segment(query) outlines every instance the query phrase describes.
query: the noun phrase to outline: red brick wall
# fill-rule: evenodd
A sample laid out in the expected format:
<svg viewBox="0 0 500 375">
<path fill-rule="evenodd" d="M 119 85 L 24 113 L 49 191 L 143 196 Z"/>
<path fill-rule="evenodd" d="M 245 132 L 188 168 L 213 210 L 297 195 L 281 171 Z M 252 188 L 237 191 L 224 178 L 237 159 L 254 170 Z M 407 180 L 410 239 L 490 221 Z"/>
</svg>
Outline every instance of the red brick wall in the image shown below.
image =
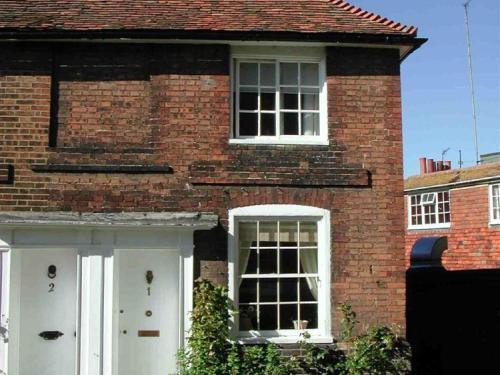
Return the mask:
<svg viewBox="0 0 500 375">
<path fill-rule="evenodd" d="M 451 225 L 450 229 L 407 231 L 406 240 L 407 267 L 409 264 L 409 259 L 412 246 L 417 239 L 423 236 L 448 236 L 448 250 L 443 253 L 443 264 L 446 269 L 453 270 L 500 268 L 500 226 L 489 226 L 489 194 L 487 185 L 480 185 L 471 187 L 452 189 L 450 193 L 451 217 Z"/>
<path fill-rule="evenodd" d="M 23 45 L 4 46 L 0 62 L 0 140 L 1 144 L 0 165 L 13 164 L 17 170 L 14 185 L 0 185 L 0 210 L 129 211 L 195 211 L 216 212 L 222 224 L 214 230 L 197 232 L 195 236 L 196 274 L 223 283 L 227 277 L 227 210 L 234 207 L 258 204 L 303 204 L 329 209 L 332 217 L 332 308 L 334 331 L 339 329 L 338 304 L 347 301 L 351 302 L 362 323 L 397 323 L 404 327 L 405 283 L 404 251 L 401 111 L 399 57 L 396 50 L 334 48 L 328 49 L 329 146 L 253 146 L 229 145 L 230 109 L 229 47 L 225 46 L 72 46 L 55 48 L 57 77 L 59 81 L 59 111 L 58 148 L 48 148 L 51 75 L 54 69 L 50 49 Z M 97 174 L 33 173 L 32 165 L 54 164 L 119 164 L 171 165 L 172 174 Z M 267 173 L 277 175 L 276 183 L 268 187 L 263 181 Z M 256 172 L 256 184 L 246 178 Z"/>
<path fill-rule="evenodd" d="M 59 126 L 58 147 L 111 147 L 116 150 L 149 146 L 152 141 L 152 130 L 150 125 L 151 111 L 151 83 L 149 79 L 147 62 L 140 47 L 114 48 L 112 55 L 103 48 L 89 48 L 66 48 L 57 55 L 59 65 L 55 73 L 59 83 Z"/>
</svg>

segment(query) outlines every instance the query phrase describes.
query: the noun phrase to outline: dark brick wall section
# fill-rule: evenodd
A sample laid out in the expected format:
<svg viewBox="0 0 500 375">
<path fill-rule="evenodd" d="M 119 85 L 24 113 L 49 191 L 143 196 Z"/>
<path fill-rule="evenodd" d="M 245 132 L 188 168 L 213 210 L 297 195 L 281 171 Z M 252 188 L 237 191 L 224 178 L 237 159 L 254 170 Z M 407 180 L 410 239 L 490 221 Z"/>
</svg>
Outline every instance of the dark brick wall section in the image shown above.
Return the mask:
<svg viewBox="0 0 500 375">
<path fill-rule="evenodd" d="M 428 230 L 406 230 L 406 248 L 407 266 L 409 266 L 409 259 L 413 245 L 417 239 L 423 236 L 448 236 L 448 250 L 443 253 L 443 264 L 447 270 L 466 270 L 496 268 L 500 270 L 500 226 L 489 226 L 489 189 L 487 185 L 478 185 L 471 187 L 454 189 L 450 190 L 451 224 L 450 229 Z"/>
<path fill-rule="evenodd" d="M 328 147 L 312 146 L 288 146 L 287 149 L 277 151 L 276 147 L 262 146 L 241 146 L 231 149 L 227 160 L 222 160 L 195 162 L 190 166 L 190 182 L 195 185 L 248 185 L 315 186 L 332 187 L 337 186 L 368 187 L 371 182 L 370 172 L 358 166 L 343 165 L 342 160 L 339 156 L 340 152 Z"/>
<path fill-rule="evenodd" d="M 116 150 L 125 149 L 132 147 L 151 147 L 152 139 L 152 130 L 150 125 L 151 109 L 148 52 L 142 47 L 90 46 L 86 48 L 60 48 L 57 52 L 57 69 L 59 97 L 59 110 L 58 114 L 59 130 L 57 146 L 66 147 L 111 147 Z"/>
<path fill-rule="evenodd" d="M 332 217 L 332 308 L 334 332 L 338 333 L 340 317 L 337 308 L 340 303 L 350 301 L 362 323 L 396 323 L 404 327 L 405 289 L 401 107 L 398 53 L 390 49 L 328 48 L 328 96 L 329 146 L 248 146 L 227 144 L 230 134 L 230 104 L 229 47 L 222 45 L 71 45 L 54 47 L 60 54 L 58 147 L 48 148 L 50 120 L 52 51 L 48 48 L 14 44 L 3 46 L 0 58 L 0 165 L 11 164 L 17 169 L 14 185 L 0 185 L 0 211 L 78 211 L 85 212 L 170 211 L 213 212 L 220 216 L 220 226 L 214 230 L 195 233 L 196 274 L 225 284 L 227 278 L 227 213 L 229 208 L 259 204 L 300 204 L 330 209 Z M 32 167 L 70 164 L 172 166 L 172 174 L 84 173 L 34 173 Z"/>
</svg>

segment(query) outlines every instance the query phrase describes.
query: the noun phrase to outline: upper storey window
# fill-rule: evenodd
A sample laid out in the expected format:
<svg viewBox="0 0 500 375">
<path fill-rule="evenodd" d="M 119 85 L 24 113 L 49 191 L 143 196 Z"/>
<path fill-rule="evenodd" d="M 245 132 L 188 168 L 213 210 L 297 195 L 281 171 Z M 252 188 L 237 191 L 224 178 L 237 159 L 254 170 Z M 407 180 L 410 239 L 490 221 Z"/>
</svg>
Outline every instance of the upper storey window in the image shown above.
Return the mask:
<svg viewBox="0 0 500 375">
<path fill-rule="evenodd" d="M 412 195 L 408 197 L 409 201 L 409 229 L 415 229 L 440 228 L 445 228 L 450 226 L 451 219 L 450 216 L 450 200 L 448 191 L 444 191 L 440 192 L 434 192 Z"/>
<path fill-rule="evenodd" d="M 490 185 L 490 223 L 493 224 L 500 224 L 500 184 L 493 184 L 495 185 Z"/>
<path fill-rule="evenodd" d="M 233 143 L 266 143 L 327 144 L 326 88 L 325 77 L 324 58 L 316 52 L 315 56 L 307 56 L 303 51 L 300 56 L 273 55 L 269 54 L 257 56 L 255 54 L 234 56 L 233 81 Z"/>
</svg>

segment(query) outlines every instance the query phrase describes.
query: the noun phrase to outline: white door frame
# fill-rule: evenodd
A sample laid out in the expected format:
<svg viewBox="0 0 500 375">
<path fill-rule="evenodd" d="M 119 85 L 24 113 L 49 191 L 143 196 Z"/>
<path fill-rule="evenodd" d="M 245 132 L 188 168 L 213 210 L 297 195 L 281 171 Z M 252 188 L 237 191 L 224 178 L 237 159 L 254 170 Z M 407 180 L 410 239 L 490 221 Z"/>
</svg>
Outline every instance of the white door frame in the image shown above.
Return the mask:
<svg viewBox="0 0 500 375">
<path fill-rule="evenodd" d="M 139 226 L 131 228 L 101 227 L 78 225 L 65 226 L 57 225 L 31 225 L 4 226 L 0 227 L 1 290 L 0 303 L 0 374 L 18 375 L 19 311 L 19 283 L 14 280 L 16 272 L 16 250 L 24 248 L 62 248 L 78 250 L 78 283 L 79 291 L 77 337 L 77 364 L 76 375 L 113 375 L 113 351 L 115 346 L 113 340 L 113 253 L 115 249 L 171 249 L 179 252 L 180 296 L 179 346 L 184 344 L 190 325 L 189 314 L 193 305 L 193 230 L 210 228 L 194 227 L 171 227 L 173 228 Z"/>
</svg>

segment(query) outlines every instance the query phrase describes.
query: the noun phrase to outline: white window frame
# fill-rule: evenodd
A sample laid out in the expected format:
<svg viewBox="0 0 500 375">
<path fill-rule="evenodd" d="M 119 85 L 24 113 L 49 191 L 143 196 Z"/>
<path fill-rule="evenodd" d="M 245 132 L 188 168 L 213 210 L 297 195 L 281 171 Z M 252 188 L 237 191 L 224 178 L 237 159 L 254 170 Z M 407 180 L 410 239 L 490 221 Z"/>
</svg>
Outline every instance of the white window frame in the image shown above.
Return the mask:
<svg viewBox="0 0 500 375">
<path fill-rule="evenodd" d="M 407 211 L 408 229 L 446 229 L 451 227 L 451 196 L 450 191 L 446 190 L 446 191 L 419 193 L 409 194 L 407 197 Z M 435 205 L 436 207 L 435 213 L 436 219 L 436 223 L 432 224 L 424 224 L 412 225 L 412 207 L 411 198 L 417 195 L 421 196 L 421 202 L 420 202 L 422 213 L 422 219 L 424 219 L 424 207 L 430 205 Z M 439 203 L 437 195 L 442 192 L 448 192 L 448 198 L 450 209 L 450 223 L 438 223 L 438 218 L 439 212 L 438 208 Z M 434 199 L 427 199 L 424 203 L 422 200 L 422 196 L 431 197 L 429 196 L 434 195 Z M 428 203 L 432 201 L 433 203 Z"/>
<path fill-rule="evenodd" d="M 229 298 L 233 301 L 234 307 L 238 306 L 238 272 L 239 256 L 238 225 L 239 221 L 258 220 L 314 220 L 318 222 L 318 328 L 306 330 L 311 336 L 310 342 L 327 343 L 332 343 L 331 330 L 330 269 L 330 211 L 315 207 L 295 205 L 256 205 L 237 208 L 229 210 L 228 267 L 228 274 Z M 236 313 L 232 318 L 232 329 L 233 337 L 243 343 L 259 343 L 264 342 L 287 343 L 296 343 L 302 339 L 301 335 L 305 330 L 254 331 L 244 332 L 239 332 L 239 317 Z"/>
<path fill-rule="evenodd" d="M 500 225 L 500 212 L 499 213 L 499 217 L 496 219 L 494 219 L 494 215 L 493 198 L 494 200 L 493 194 L 493 190 L 496 186 L 499 190 L 499 195 L 500 193 L 500 183 L 495 183 L 497 184 L 493 184 L 489 185 L 489 219 L 490 217 L 489 223 L 492 225 Z M 500 211 L 500 207 L 499 206 L 499 211 Z"/>
<path fill-rule="evenodd" d="M 421 205 L 432 205 L 436 204 L 437 197 L 437 193 L 433 192 L 434 193 L 427 193 L 421 194 Z"/>
<path fill-rule="evenodd" d="M 231 138 L 228 143 L 235 144 L 297 144 L 328 145 L 328 109 L 327 88 L 326 65 L 326 56 L 323 48 L 319 49 L 310 54 L 307 53 L 308 49 L 303 47 L 301 54 L 297 50 L 291 49 L 291 54 L 281 53 L 269 53 L 259 54 L 262 50 L 257 48 L 255 53 L 246 52 L 233 53 L 231 61 L 232 90 L 231 99 Z M 241 62 L 276 62 L 278 66 L 280 62 L 289 63 L 315 63 L 319 64 L 319 135 L 314 136 L 306 135 L 287 135 L 265 136 L 238 136 L 238 115 L 237 111 L 239 98 L 235 93 L 239 87 L 239 73 L 237 67 Z M 280 92 L 279 71 L 276 69 L 276 106 L 275 110 L 276 114 L 276 129 L 280 129 Z"/>
</svg>

